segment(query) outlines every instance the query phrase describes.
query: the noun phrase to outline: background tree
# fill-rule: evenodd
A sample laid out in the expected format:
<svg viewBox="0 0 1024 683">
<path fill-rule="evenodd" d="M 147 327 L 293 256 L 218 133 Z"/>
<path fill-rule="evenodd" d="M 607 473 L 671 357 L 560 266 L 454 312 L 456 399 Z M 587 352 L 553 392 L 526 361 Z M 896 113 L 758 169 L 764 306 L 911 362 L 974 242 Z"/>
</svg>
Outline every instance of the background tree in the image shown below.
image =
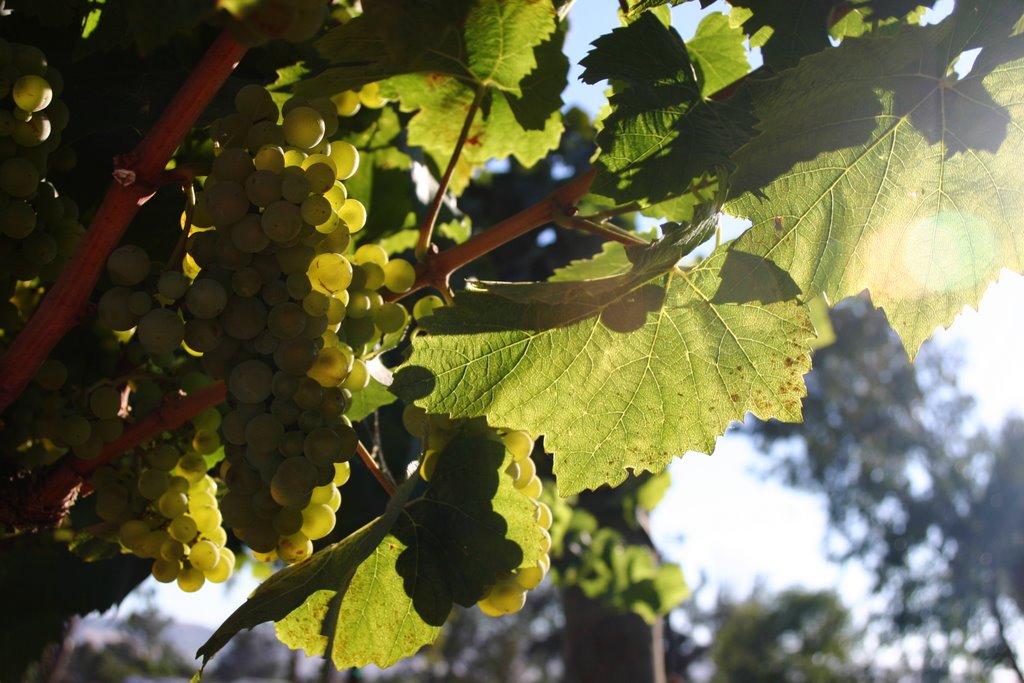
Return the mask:
<svg viewBox="0 0 1024 683">
<path fill-rule="evenodd" d="M 891 638 L 909 634 L 940 635 L 927 661 L 935 676 L 948 676 L 951 661 L 965 656 L 988 668 L 1003 664 L 1020 674 L 1020 663 L 1007 634 L 1007 623 L 1020 620 L 1024 505 L 1017 492 L 1024 479 L 1024 423 L 1013 417 L 995 432 L 978 427 L 972 416 L 973 400 L 957 387 L 955 358 L 941 352 L 925 352 L 912 365 L 882 315 L 865 300 L 851 300 L 833 310 L 832 321 L 838 341 L 814 353 L 814 370 L 808 375 L 803 424 L 757 423 L 752 429 L 767 451 L 774 472 L 792 485 L 825 494 L 831 526 L 841 541 L 836 559 L 862 562 L 874 576 L 873 591 L 884 597 L 882 618 Z"/>
</svg>

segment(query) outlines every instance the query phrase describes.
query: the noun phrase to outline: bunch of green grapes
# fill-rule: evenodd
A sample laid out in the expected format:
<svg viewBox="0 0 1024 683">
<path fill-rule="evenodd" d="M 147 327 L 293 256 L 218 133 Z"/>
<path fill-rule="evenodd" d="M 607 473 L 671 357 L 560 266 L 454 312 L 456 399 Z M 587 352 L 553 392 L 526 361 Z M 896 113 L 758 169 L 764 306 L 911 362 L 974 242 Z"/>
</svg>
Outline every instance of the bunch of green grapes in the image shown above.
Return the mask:
<svg viewBox="0 0 1024 683">
<path fill-rule="evenodd" d="M 346 90 L 330 98 L 335 104 L 339 116 L 348 117 L 353 116 L 363 108 L 374 109 L 382 108 L 389 101 L 380 95 L 378 83 L 368 83 L 356 90 Z"/>
<path fill-rule="evenodd" d="M 46 56 L 37 48 L 0 39 L 0 299 L 3 303 L 0 318 L 3 341 L 18 330 L 32 309 L 25 304 L 38 301 L 40 286 L 54 282 L 85 231 L 78 221 L 78 209 L 73 201 L 60 195 L 46 177 L 69 117 L 67 106 L 57 98 L 62 88 L 61 74 L 47 64 Z"/>
<path fill-rule="evenodd" d="M 441 415 L 430 415 L 420 408 L 409 405 L 403 411 L 403 423 L 408 431 L 421 440 L 423 451 L 419 469 L 422 479 L 429 481 L 435 471 L 438 460 L 445 447 L 460 430 L 471 429 L 500 441 L 512 460 L 503 473 L 512 479 L 513 487 L 535 504 L 535 519 L 542 532 L 542 554 L 537 563 L 523 566 L 497 577 L 477 603 L 483 613 L 495 617 L 517 612 L 524 606 L 527 592 L 540 584 L 550 568 L 551 538 L 548 531 L 552 523 L 552 513 L 550 507 L 539 500 L 543 490 L 542 484 L 531 456 L 534 445 L 533 439 L 526 431 L 490 428 L 482 418 L 471 420 L 457 420 Z"/>
<path fill-rule="evenodd" d="M 182 315 L 184 344 L 210 375 L 226 381 L 230 408 L 221 427 L 227 457 L 221 473 L 230 489 L 221 503 L 225 521 L 262 558 L 297 562 L 312 554 L 312 542 L 333 530 L 341 486 L 348 478 L 348 461 L 356 453 L 357 436 L 345 414 L 353 393 L 368 387 L 370 376 L 366 361 L 387 334 L 401 334 L 410 318 L 401 304 L 384 302 L 383 292 L 407 292 L 416 280 L 413 266 L 373 244 L 351 249 L 351 234 L 365 226 L 366 207 L 348 196 L 344 183 L 358 168 L 359 154 L 348 142 L 329 140 L 338 127 L 338 109 L 331 100 L 291 98 L 280 111 L 266 89 L 249 85 L 236 94 L 236 113 L 215 122 L 211 128 L 217 155 L 197 201 L 187 248 L 188 268 L 196 276 L 175 304 Z M 167 329 L 179 330 L 177 322 L 167 317 Z"/>
<path fill-rule="evenodd" d="M 207 474 L 208 466 L 203 453 L 209 449 L 202 434 L 216 433 L 221 414 L 214 408 L 193 418 L 194 438 L 183 450 L 171 442 L 160 442 L 146 449 L 143 458 L 132 457 L 97 469 L 90 482 L 96 493 L 96 513 L 115 530 L 111 535 L 125 551 L 153 561 L 151 573 L 159 581 L 168 583 L 176 580 L 182 590 L 188 592 L 199 590 L 207 580 L 218 584 L 231 577 L 235 562 L 234 554 L 226 545 L 228 537 L 223 525 L 217 496 L 218 484 Z"/>
</svg>

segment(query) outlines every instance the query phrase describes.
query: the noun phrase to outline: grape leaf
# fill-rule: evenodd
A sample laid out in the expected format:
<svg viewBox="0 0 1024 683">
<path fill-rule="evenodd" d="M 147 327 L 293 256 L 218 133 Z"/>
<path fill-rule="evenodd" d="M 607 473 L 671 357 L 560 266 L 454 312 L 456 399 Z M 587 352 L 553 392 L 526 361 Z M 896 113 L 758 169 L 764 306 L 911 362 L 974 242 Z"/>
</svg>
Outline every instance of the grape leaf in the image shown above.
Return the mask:
<svg viewBox="0 0 1024 683">
<path fill-rule="evenodd" d="M 446 167 L 477 92 L 487 91 L 483 104 L 477 112 L 450 187 L 457 193 L 467 185 L 472 169 L 489 161 L 515 155 L 526 167 L 534 164 L 558 145 L 562 128 L 559 111 L 569 63 L 561 49 L 565 31 L 557 30 L 553 5 L 531 0 L 478 0 L 470 4 L 464 2 L 439 16 L 426 16 L 438 8 L 435 3 L 395 5 L 390 15 L 379 8 L 329 32 L 317 45 L 321 55 L 333 63 L 342 63 L 296 85 L 297 91 L 307 95 L 328 95 L 372 81 L 380 81 L 382 95 L 399 100 L 403 111 L 417 112 L 408 126 L 409 144 L 423 148 L 440 170 Z M 395 26 L 402 36 L 414 31 L 412 43 L 396 53 L 392 51 Z"/>
<path fill-rule="evenodd" d="M 587 259 L 574 260 L 565 266 L 556 269 L 548 281 L 552 282 L 589 280 L 611 276 L 621 275 L 630 270 L 632 265 L 622 244 L 615 242 L 605 242 L 602 246 L 602 251 Z"/>
<path fill-rule="evenodd" d="M 715 93 L 743 77 L 750 69 L 744 44 L 746 37 L 741 28 L 731 26 L 728 15 L 720 13 L 711 13 L 701 21 L 694 36 L 686 42 L 686 49 L 698 72 L 701 94 L 706 97 Z"/>
<path fill-rule="evenodd" d="M 732 179 L 735 192 L 746 192 L 727 206 L 730 213 L 753 220 L 753 227 L 735 243 L 741 252 L 763 256 L 790 273 L 809 298 L 822 292 L 833 302 L 868 289 L 876 305 L 883 307 L 911 357 L 938 326 L 947 326 L 965 306 L 976 306 L 988 285 L 1004 267 L 1021 271 L 1024 242 L 1019 226 L 1024 200 L 1020 185 L 1020 160 L 1024 154 L 1024 88 L 1019 75 L 1024 71 L 1024 37 L 1008 35 L 1024 10 L 1020 2 L 991 2 L 974 11 L 974 4 L 937 26 L 905 28 L 897 37 L 846 40 L 840 47 L 804 60 L 799 67 L 765 83 L 756 94 L 763 132 L 737 155 L 740 169 Z M 962 50 L 984 46 L 971 73 L 960 81 L 947 70 Z M 791 103 L 800 102 L 801 117 Z"/>
<path fill-rule="evenodd" d="M 761 259 L 723 269 L 726 250 L 722 248 L 689 272 L 671 269 L 686 249 L 672 232 L 653 246 L 630 249 L 633 269 L 625 275 L 584 282 L 553 282 L 516 285 L 482 284 L 483 290 L 457 294 L 454 307 L 438 309 L 424 325 L 430 334 L 414 339 L 410 361 L 397 372 L 392 390 L 405 400 L 453 416 L 487 415 L 489 421 L 545 435 L 545 448 L 555 454 L 554 470 L 562 496 L 625 480 L 627 467 L 636 471 L 661 471 L 674 456 L 691 449 L 709 451 L 728 424 L 750 411 L 760 417 L 799 420 L 804 373 L 809 369 L 808 340 L 814 335 L 805 308 L 792 300 L 796 291 L 782 271 L 761 275 L 757 284 L 746 275 Z"/>
<path fill-rule="evenodd" d="M 597 138 L 601 151 L 596 162 L 598 172 L 592 191 L 622 204 L 638 202 L 644 205 L 656 204 L 686 194 L 692 182 L 710 172 L 731 166 L 730 155 L 751 137 L 754 120 L 748 110 L 751 106 L 743 88 L 725 102 L 703 99 L 685 45 L 676 32 L 648 13 L 628 26 L 619 28 L 595 41 L 594 48 L 581 63 L 586 68 L 581 78 L 591 84 L 607 78 L 616 85 L 610 101 L 611 109 Z M 676 207 L 666 203 L 666 217 L 675 220 L 688 220 L 691 203 Z"/>
<path fill-rule="evenodd" d="M 733 0 L 730 5 L 750 10 L 752 16 L 742 25 L 747 34 L 753 36 L 766 28 L 772 29 L 770 36 L 761 48 L 764 64 L 776 71 L 795 66 L 802 57 L 830 48 L 829 28 L 839 16 L 834 15 L 840 0 L 801 0 L 797 4 L 790 0 Z"/>
<path fill-rule="evenodd" d="M 625 14 L 629 18 L 635 17 L 646 11 L 666 5 L 675 6 L 690 0 L 627 0 L 627 10 Z M 712 4 L 715 0 L 700 0 L 701 7 L 706 8 Z"/>
<path fill-rule="evenodd" d="M 278 637 L 292 648 L 304 648 L 309 655 L 323 653 L 332 641 L 332 659 L 338 668 L 370 664 L 388 666 L 434 640 L 454 605 L 474 605 L 497 574 L 539 560 L 541 533 L 534 520 L 535 504 L 512 485 L 512 480 L 501 471 L 512 460 L 498 441 L 464 433 L 446 446 L 421 497 L 407 503 L 419 480 L 414 478 L 402 486 L 382 516 L 346 539 L 315 554 L 309 561 L 284 569 L 260 586 L 249 600 L 226 621 L 199 651 L 206 661 L 238 631 L 266 621 L 277 621 Z"/>
<path fill-rule="evenodd" d="M 397 397 L 388 390 L 388 388 L 375 379 L 371 378 L 368 386 L 361 391 L 354 392 L 352 396 L 352 404 L 345 414 L 353 422 L 361 421 L 380 408 L 396 401 Z"/>
</svg>

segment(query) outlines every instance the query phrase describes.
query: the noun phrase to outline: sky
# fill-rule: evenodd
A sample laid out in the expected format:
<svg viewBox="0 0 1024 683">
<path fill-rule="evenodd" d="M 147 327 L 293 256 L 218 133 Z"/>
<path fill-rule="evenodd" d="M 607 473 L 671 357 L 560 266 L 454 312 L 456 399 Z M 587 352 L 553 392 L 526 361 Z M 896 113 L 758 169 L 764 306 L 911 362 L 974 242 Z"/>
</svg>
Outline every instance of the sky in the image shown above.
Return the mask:
<svg viewBox="0 0 1024 683">
<path fill-rule="evenodd" d="M 793 586 L 838 589 L 847 603 L 864 605 L 869 592 L 867 575 L 856 566 L 841 567 L 825 560 L 826 524 L 825 504 L 822 498 L 759 479 L 752 471 L 760 458 L 746 438 L 731 433 L 719 439 L 713 456 L 690 452 L 672 464 L 673 487 L 651 520 L 656 543 L 666 558 L 679 563 L 693 586 L 706 581 L 705 600 L 710 600 L 719 588 L 744 596 L 758 583 L 773 591 Z M 1024 361 L 1017 348 L 1024 337 L 1024 322 L 1019 302 L 1024 301 L 1024 278 L 1005 271 L 998 284 L 991 287 L 977 311 L 965 310 L 948 330 L 941 331 L 927 344 L 960 351 L 965 363 L 961 376 L 962 387 L 978 396 L 978 421 L 994 428 L 1010 413 L 1024 414 L 1024 402 L 1019 389 L 1024 386 Z M 566 46 L 571 59 L 570 86 L 563 97 L 567 105 L 577 105 L 593 114 L 605 103 L 601 86 L 580 85 L 578 61 L 586 54 L 590 41 L 618 25 L 615 0 L 577 0 L 569 15 L 570 26 Z M 256 585 L 247 575 L 226 589 L 209 585 L 196 594 L 183 594 L 176 587 L 147 582 L 161 608 L 180 619 L 213 627 L 219 625 Z M 699 3 L 687 3 L 673 10 L 673 22 L 684 38 L 693 34 L 700 14 Z M 933 19 L 948 11 L 951 1 L 939 0 Z M 141 598 L 131 597 L 121 610 L 135 609 Z M 717 1 L 706 12 L 721 11 L 726 4 Z"/>
</svg>

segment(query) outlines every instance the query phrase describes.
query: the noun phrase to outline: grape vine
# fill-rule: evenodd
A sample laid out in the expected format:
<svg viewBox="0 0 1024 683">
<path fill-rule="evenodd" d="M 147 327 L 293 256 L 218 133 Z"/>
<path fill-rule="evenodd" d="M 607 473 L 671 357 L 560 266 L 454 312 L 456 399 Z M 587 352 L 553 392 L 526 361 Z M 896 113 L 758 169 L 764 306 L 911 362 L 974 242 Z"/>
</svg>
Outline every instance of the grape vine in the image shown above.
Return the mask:
<svg viewBox="0 0 1024 683">
<path fill-rule="evenodd" d="M 54 538 L 89 560 L 136 557 L 155 578 L 189 593 L 228 579 L 245 557 L 280 567 L 200 650 L 204 662 L 241 629 L 274 620 L 280 640 L 345 666 L 389 665 L 434 640 L 455 604 L 496 617 L 518 611 L 548 574 L 618 608 L 657 619 L 686 595 L 682 574 L 559 498 L 657 473 L 687 449 L 710 451 L 730 422 L 747 416 L 797 421 L 815 335 L 811 299 L 837 300 L 867 290 L 889 315 L 911 354 L 965 305 L 974 305 L 1002 267 L 1023 270 L 1016 163 L 1022 149 L 1020 85 L 1010 76 L 1024 59 L 1019 27 L 1024 11 L 1014 0 L 961 1 L 948 19 L 928 27 L 899 3 L 861 2 L 857 12 L 779 9 L 776 3 L 733 2 L 728 15 L 712 12 L 686 41 L 672 27 L 666 2 L 620 1 L 622 26 L 593 40 L 580 80 L 608 87 L 608 107 L 596 123 L 561 106 L 569 67 L 562 45 L 574 3 L 527 0 L 391 3 L 259 0 L 185 9 L 164 27 L 137 20 L 126 0 L 91 5 L 55 0 L 70 47 L 45 41 L 49 24 L 33 4 L 13 1 L 13 16 L 0 17 L 0 50 L 0 434 L 0 533 L 13 538 Z M 497 159 L 559 177 L 564 184 L 517 190 L 531 199 L 505 207 L 493 185 Z M 109 127 L 144 133 L 131 151 L 114 157 L 113 180 L 101 199 L 84 190 L 97 174 L 94 141 L 110 142 Z M 133 83 L 143 103 L 109 126 L 110 106 L 89 96 L 101 66 Z M 609 571 L 625 555 L 651 594 L 642 601 L 622 594 Z M 734 242 L 719 243 L 722 211 L 748 217 L 754 225 Z M 544 257 L 521 236 L 549 225 L 557 232 Z M 980 47 L 972 73 L 956 78 L 952 58 Z M 764 67 L 749 68 L 746 42 L 763 47 Z M 641 215 L 662 221 L 652 234 L 627 219 Z M 188 75 L 171 85 L 148 80 L 177 69 Z M 535 282 L 489 281 L 530 271 Z M 936 260 L 937 245 L 952 245 L 953 258 Z M 453 277 L 471 264 L 478 279 Z"/>
</svg>

